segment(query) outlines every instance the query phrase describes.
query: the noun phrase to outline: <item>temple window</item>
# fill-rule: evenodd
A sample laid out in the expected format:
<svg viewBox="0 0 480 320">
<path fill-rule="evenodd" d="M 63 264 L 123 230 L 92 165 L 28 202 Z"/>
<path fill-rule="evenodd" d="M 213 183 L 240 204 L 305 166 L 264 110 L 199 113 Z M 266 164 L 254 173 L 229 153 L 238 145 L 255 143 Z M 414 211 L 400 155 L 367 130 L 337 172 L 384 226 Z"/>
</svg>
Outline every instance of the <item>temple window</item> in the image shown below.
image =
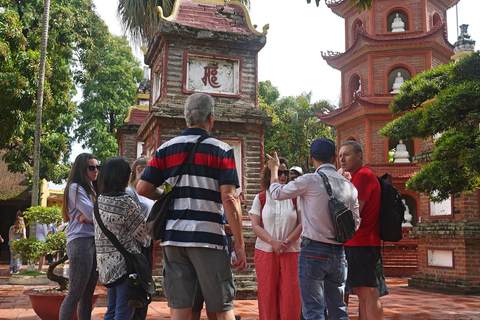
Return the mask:
<svg viewBox="0 0 480 320">
<path fill-rule="evenodd" d="M 390 139 L 387 152 L 388 152 L 387 158 L 389 159 L 388 163 L 410 163 L 412 160 L 412 156 L 416 155 L 415 154 L 414 145 L 414 140 L 402 140 Z"/>
<path fill-rule="evenodd" d="M 349 87 L 350 99 L 353 100 L 356 94 L 360 92 L 361 92 L 361 80 L 359 75 L 358 74 L 354 74 L 351 78 L 350 80 Z"/>
<path fill-rule="evenodd" d="M 358 28 L 362 28 L 363 27 L 363 23 L 362 20 L 358 19 L 353 23 L 352 28 L 352 36 L 351 40 L 353 44 L 353 42 Z"/>
<path fill-rule="evenodd" d="M 411 79 L 411 75 L 410 75 L 409 71 L 403 68 L 396 68 L 389 73 L 388 78 L 388 92 L 393 93 L 398 93 L 400 92 L 400 88 L 404 83 L 406 81 Z"/>
<path fill-rule="evenodd" d="M 390 32 L 401 32 L 408 31 L 409 29 L 408 17 L 407 16 L 404 12 L 398 11 L 392 11 L 394 12 L 390 13 L 387 19 L 387 31 Z"/>
<path fill-rule="evenodd" d="M 152 99 L 151 101 L 154 106 L 161 94 L 162 76 L 162 65 L 158 64 L 154 70 L 153 75 L 153 79 L 152 90 L 151 95 L 152 93 Z"/>
<path fill-rule="evenodd" d="M 440 15 L 438 13 L 434 13 L 433 17 L 432 18 L 432 27 L 436 26 L 434 25 L 440 24 L 442 23 Z"/>
</svg>

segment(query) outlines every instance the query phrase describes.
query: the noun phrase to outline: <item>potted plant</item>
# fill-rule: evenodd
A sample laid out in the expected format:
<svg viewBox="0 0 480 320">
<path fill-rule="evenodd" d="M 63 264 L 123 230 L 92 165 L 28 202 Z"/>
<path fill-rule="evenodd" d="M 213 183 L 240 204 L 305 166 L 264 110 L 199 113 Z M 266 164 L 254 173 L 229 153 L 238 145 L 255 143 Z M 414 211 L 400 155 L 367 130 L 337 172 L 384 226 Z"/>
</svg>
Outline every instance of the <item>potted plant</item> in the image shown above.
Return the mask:
<svg viewBox="0 0 480 320">
<path fill-rule="evenodd" d="M 28 295 L 32 306 L 37 315 L 44 320 L 58 320 L 60 307 L 67 293 L 68 287 L 68 279 L 65 277 L 54 272 L 57 266 L 64 263 L 69 259 L 66 253 L 63 257 L 50 265 L 47 272 L 47 276 L 50 280 L 58 283 L 59 287 L 53 288 L 40 288 L 24 291 L 24 294 Z M 44 243 L 36 238 L 30 238 L 17 240 L 12 246 L 12 251 L 21 256 L 22 260 L 26 262 L 34 267 L 36 260 L 47 254 L 54 254 L 58 252 L 65 252 L 66 240 L 65 232 L 57 232 L 59 233 L 46 236 L 47 241 Z M 38 206 L 28 208 L 23 214 L 28 226 L 35 222 L 42 224 L 47 224 L 56 223 L 61 220 L 61 208 L 57 206 L 47 207 Z M 99 295 L 106 293 L 102 290 L 98 290 L 94 293 L 92 308 L 94 307 Z M 74 318 L 76 320 L 76 312 Z"/>
</svg>

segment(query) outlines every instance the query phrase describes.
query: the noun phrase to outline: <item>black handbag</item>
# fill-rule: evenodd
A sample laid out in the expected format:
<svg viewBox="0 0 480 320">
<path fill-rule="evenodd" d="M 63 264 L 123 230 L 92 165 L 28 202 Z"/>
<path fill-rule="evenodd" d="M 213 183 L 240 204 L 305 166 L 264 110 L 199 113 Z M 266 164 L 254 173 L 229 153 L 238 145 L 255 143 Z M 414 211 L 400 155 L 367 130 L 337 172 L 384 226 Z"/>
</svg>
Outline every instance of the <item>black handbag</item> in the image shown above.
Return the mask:
<svg viewBox="0 0 480 320">
<path fill-rule="evenodd" d="M 107 229 L 100 217 L 97 201 L 94 205 L 94 214 L 97 222 L 102 231 L 110 241 L 124 257 L 126 264 L 128 276 L 126 283 L 128 294 L 128 306 L 134 308 L 143 308 L 152 302 L 152 296 L 155 292 L 156 288 L 152 275 L 152 271 L 150 267 L 147 259 L 144 254 L 140 253 L 136 254 L 128 252 L 111 231 Z"/>
<path fill-rule="evenodd" d="M 328 204 L 328 208 L 333 220 L 335 232 L 335 240 L 339 242 L 344 243 L 350 240 L 355 234 L 355 222 L 351 211 L 348 206 L 346 206 L 344 202 L 337 198 L 332 194 L 331 186 L 326 175 L 322 172 L 318 171 L 319 175 L 321 176 L 325 186 L 327 192 L 329 197 Z"/>
<path fill-rule="evenodd" d="M 187 163 L 192 163 L 197 146 L 204 140 L 210 137 L 209 134 L 204 134 L 198 138 L 189 155 L 180 168 L 177 180 L 172 188 L 168 193 L 164 193 L 153 205 L 149 215 L 146 222 L 147 228 L 149 234 L 153 240 L 164 240 L 166 231 L 167 215 L 168 211 L 173 208 L 174 200 L 175 188 L 176 188 L 183 175 Z"/>
</svg>

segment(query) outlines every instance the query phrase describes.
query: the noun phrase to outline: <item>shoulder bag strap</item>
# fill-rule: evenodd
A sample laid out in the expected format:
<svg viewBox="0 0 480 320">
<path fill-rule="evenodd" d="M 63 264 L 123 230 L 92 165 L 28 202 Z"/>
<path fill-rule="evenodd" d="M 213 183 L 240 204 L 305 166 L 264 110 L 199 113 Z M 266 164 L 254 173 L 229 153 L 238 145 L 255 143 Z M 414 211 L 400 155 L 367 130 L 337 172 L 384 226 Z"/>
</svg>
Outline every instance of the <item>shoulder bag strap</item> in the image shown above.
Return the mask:
<svg viewBox="0 0 480 320">
<path fill-rule="evenodd" d="M 319 171 L 318 170 L 318 174 L 321 176 L 325 186 L 325 188 L 328 194 L 329 198 L 331 198 L 333 197 L 332 192 L 332 190 L 329 182 L 327 177 L 323 172 Z"/>
<path fill-rule="evenodd" d="M 211 136 L 207 133 L 202 135 L 197 139 L 197 140 L 195 144 L 192 149 L 191 151 L 190 149 L 189 155 L 180 168 L 177 180 L 175 183 L 174 188 L 179 183 L 182 177 L 187 164 L 187 163 L 191 163 L 193 161 L 197 146 L 203 141 Z"/>
<path fill-rule="evenodd" d="M 94 215 L 98 224 L 102 231 L 107 237 L 110 241 L 118 250 L 124 257 L 127 264 L 127 270 L 131 270 L 132 266 L 133 268 L 133 264 L 131 261 L 130 253 L 128 252 L 116 237 L 110 230 L 108 230 L 101 219 L 99 212 L 98 206 L 98 202 L 94 202 Z"/>
</svg>

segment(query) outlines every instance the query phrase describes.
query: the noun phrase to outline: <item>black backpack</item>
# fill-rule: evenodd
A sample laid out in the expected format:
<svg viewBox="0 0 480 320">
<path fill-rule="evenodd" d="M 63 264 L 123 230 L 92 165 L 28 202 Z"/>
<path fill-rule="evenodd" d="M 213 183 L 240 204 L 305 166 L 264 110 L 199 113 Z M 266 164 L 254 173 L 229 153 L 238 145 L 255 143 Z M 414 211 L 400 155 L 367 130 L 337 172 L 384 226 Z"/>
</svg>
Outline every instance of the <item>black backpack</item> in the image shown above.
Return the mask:
<svg viewBox="0 0 480 320">
<path fill-rule="evenodd" d="M 381 188 L 381 205 L 379 217 L 380 219 L 380 239 L 386 241 L 393 242 L 397 242 L 401 240 L 403 236 L 402 233 L 402 224 L 405 220 L 404 219 L 405 208 L 400 195 L 397 190 L 392 184 L 392 177 L 389 173 L 385 173 L 381 178 L 377 177 Z"/>
</svg>

